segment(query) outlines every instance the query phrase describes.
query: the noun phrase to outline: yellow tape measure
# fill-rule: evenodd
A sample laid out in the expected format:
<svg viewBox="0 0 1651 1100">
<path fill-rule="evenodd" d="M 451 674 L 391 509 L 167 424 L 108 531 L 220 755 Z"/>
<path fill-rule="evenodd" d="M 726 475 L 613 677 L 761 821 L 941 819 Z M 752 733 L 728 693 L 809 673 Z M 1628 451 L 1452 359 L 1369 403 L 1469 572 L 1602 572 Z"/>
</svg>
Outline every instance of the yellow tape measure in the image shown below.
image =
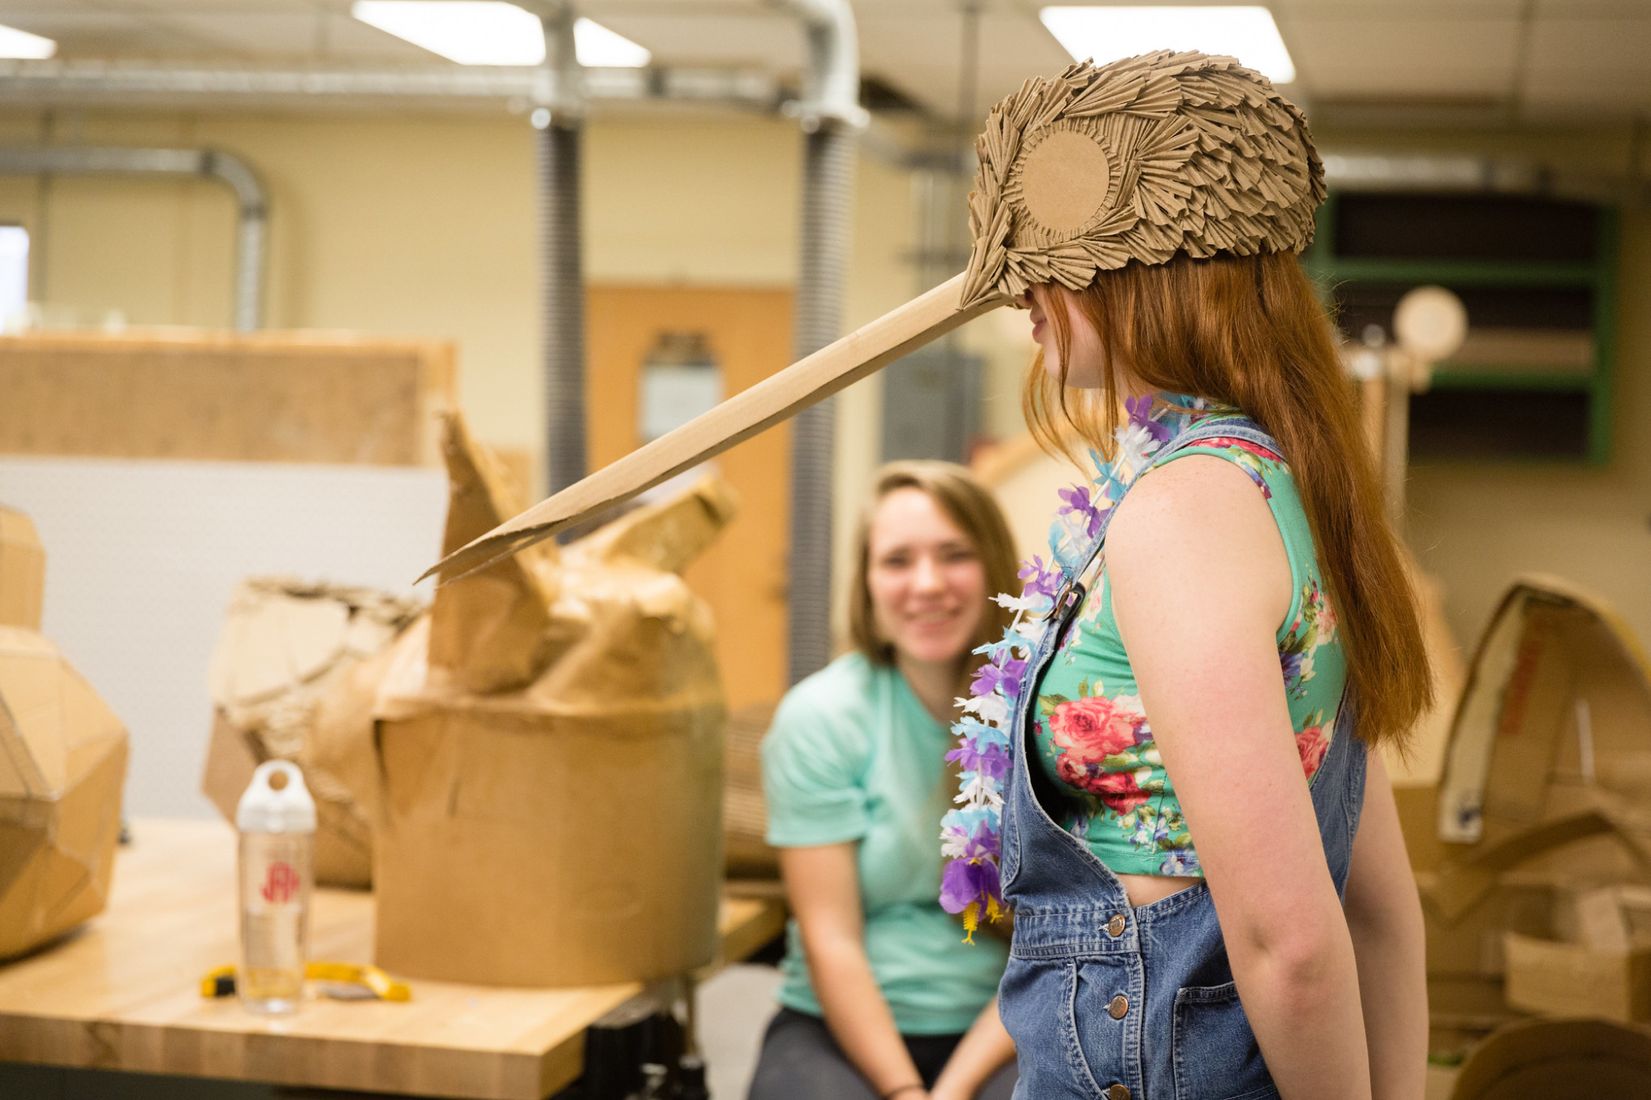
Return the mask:
<svg viewBox="0 0 1651 1100">
<path fill-rule="evenodd" d="M 406 983 L 392 979 L 385 971 L 375 966 L 313 960 L 305 965 L 306 980 L 356 985 L 364 987 L 380 1000 L 403 1002 L 411 999 L 410 987 Z M 235 993 L 236 968 L 232 965 L 215 968 L 202 977 L 200 985 L 201 996 L 208 998 L 228 996 Z"/>
</svg>

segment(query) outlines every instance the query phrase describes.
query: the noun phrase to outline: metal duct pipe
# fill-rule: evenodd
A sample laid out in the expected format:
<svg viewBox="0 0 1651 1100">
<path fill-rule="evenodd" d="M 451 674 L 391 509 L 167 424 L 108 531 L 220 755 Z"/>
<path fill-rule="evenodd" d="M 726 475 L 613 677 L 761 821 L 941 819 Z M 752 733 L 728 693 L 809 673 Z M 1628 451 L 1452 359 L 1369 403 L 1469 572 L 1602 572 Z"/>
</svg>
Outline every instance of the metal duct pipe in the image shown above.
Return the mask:
<svg viewBox="0 0 1651 1100">
<path fill-rule="evenodd" d="M 278 99 L 312 100 L 336 97 L 392 100 L 414 98 L 530 105 L 543 84 L 543 68 L 446 67 L 425 69 L 351 70 L 242 68 L 181 68 L 144 63 L 0 61 L 0 104 L 128 103 L 148 98 L 210 97 L 217 107 L 240 100 L 250 103 Z M 585 98 L 600 101 L 665 100 L 729 105 L 766 112 L 778 111 L 784 99 L 777 79 L 763 72 L 710 69 L 603 69 L 584 71 Z"/>
<path fill-rule="evenodd" d="M 794 358 L 801 359 L 840 336 L 844 279 L 850 239 L 857 129 L 864 126 L 869 115 L 859 106 L 859 69 L 854 21 L 847 0 L 779 0 L 804 20 L 810 59 L 804 98 L 794 109 L 805 132 L 801 236 L 794 333 Z M 794 683 L 825 665 L 830 658 L 833 479 L 835 428 L 834 400 L 825 401 L 799 414 L 793 425 L 790 534 L 788 680 Z"/>
<path fill-rule="evenodd" d="M 573 31 L 575 17 L 569 2 L 539 4 L 545 40 L 545 60 L 537 75 L 532 121 L 538 132 L 540 185 L 539 211 L 542 270 L 542 347 L 546 408 L 546 464 L 548 492 L 554 493 L 581 479 L 586 474 L 587 452 L 585 382 L 584 291 L 582 265 L 580 159 L 585 99 L 581 68 L 577 60 Z"/>
<path fill-rule="evenodd" d="M 214 178 L 229 186 L 235 194 L 238 216 L 234 308 L 234 325 L 238 331 L 252 331 L 261 327 L 268 207 L 266 194 L 254 171 L 241 159 L 219 150 L 99 147 L 35 147 L 27 148 L 0 148 L 0 174 L 25 175 L 154 175 Z"/>
</svg>

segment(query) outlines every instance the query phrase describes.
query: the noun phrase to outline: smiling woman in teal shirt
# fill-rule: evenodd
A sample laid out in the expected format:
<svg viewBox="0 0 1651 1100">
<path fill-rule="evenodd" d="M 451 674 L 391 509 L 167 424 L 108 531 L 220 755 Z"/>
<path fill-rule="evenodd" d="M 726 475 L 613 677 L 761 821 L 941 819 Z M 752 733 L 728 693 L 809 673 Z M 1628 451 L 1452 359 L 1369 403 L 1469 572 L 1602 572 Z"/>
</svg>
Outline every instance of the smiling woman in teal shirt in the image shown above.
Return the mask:
<svg viewBox="0 0 1651 1100">
<path fill-rule="evenodd" d="M 937 902 L 942 874 L 935 829 L 955 780 L 946 761 L 954 700 L 964 691 L 972 649 L 1000 635 L 1007 618 L 987 597 L 1012 585 L 1015 566 L 1008 529 L 990 496 L 960 466 L 928 462 L 895 464 L 881 471 L 861 531 L 850 623 L 857 648 L 794 687 L 781 704 L 762 750 L 769 842 L 779 848 L 791 911 L 779 1014 L 767 1030 L 750 1100 L 1007 1099 L 1014 1087 L 1013 1048 L 997 1017 L 995 992 L 1008 955 L 1005 943 L 986 935 L 966 945 L 963 926 Z"/>
</svg>

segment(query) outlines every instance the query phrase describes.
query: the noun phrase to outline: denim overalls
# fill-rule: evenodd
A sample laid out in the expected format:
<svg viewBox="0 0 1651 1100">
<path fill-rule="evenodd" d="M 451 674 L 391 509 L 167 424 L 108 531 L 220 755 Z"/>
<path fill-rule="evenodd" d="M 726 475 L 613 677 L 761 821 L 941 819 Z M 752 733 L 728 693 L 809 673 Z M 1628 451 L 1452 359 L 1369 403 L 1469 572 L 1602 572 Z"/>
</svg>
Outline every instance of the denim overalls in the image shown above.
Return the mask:
<svg viewBox="0 0 1651 1100">
<path fill-rule="evenodd" d="M 1078 586 L 1058 596 L 1051 620 L 1030 660 L 1011 735 L 1013 762 L 1005 789 L 1001 865 L 1003 893 L 1015 911 L 1010 960 L 1000 986 L 1000 1014 L 1017 1047 L 1020 1074 L 1015 1100 L 1245 1100 L 1278 1096 L 1237 995 L 1214 907 L 1203 882 L 1148 905 L 1132 909 L 1118 879 L 1078 839 L 1054 823 L 1034 794 L 1028 721 L 1044 674 L 1083 598 Z M 1330 871 L 1339 893 L 1345 887 L 1364 789 L 1366 748 L 1353 734 L 1350 706 L 1343 703 L 1330 747 L 1309 787 Z M 1224 418 L 1185 430 L 1151 459 L 1154 466 L 1182 448 L 1213 437 L 1241 438 L 1277 451 L 1277 444 L 1249 420 Z"/>
</svg>

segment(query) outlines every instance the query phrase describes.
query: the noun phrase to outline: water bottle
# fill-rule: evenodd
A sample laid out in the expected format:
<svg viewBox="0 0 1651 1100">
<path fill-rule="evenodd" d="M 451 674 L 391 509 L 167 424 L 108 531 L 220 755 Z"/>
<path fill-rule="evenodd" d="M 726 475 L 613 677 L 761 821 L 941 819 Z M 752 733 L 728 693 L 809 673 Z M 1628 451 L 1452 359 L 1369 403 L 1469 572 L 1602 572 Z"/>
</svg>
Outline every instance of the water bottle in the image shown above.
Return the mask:
<svg viewBox="0 0 1651 1100">
<path fill-rule="evenodd" d="M 289 761 L 273 760 L 260 765 L 238 805 L 241 956 L 236 988 L 241 1002 L 250 1011 L 266 1014 L 291 1013 L 301 1005 L 306 957 L 316 810 L 298 767 Z"/>
</svg>

